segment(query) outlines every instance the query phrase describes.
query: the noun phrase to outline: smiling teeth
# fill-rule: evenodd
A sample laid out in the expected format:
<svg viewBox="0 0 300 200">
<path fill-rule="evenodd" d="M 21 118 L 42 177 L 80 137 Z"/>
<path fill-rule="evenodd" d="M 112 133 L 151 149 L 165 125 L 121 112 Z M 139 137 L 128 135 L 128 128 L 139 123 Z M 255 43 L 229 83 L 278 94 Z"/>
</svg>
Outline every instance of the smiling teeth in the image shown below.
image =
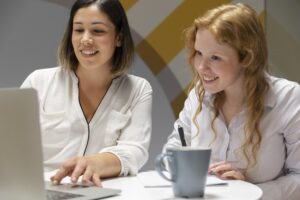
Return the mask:
<svg viewBox="0 0 300 200">
<path fill-rule="evenodd" d="M 213 81 L 217 79 L 219 77 L 209 77 L 205 76 L 202 78 L 206 81 Z"/>
<path fill-rule="evenodd" d="M 84 54 L 88 55 L 92 55 L 96 53 L 96 51 L 89 51 L 85 50 L 85 51 L 82 50 L 81 52 Z"/>
</svg>

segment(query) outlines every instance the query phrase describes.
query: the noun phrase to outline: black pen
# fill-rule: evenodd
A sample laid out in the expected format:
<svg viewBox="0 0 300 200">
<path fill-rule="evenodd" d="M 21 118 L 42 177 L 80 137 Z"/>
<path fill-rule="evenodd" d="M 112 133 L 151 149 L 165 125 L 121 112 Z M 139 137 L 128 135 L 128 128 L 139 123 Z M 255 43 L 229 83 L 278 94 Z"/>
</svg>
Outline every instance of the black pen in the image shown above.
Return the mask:
<svg viewBox="0 0 300 200">
<path fill-rule="evenodd" d="M 178 126 L 178 131 L 180 138 L 182 146 L 186 146 L 186 140 L 185 142 L 184 132 L 183 128 L 179 125 Z"/>
</svg>

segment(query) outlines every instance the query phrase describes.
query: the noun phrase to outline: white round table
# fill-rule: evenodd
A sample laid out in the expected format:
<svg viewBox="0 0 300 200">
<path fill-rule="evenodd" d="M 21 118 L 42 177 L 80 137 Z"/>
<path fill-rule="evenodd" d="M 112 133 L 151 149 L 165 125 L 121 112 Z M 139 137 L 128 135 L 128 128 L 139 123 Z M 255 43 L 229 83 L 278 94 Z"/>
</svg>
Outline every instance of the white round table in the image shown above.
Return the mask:
<svg viewBox="0 0 300 200">
<path fill-rule="evenodd" d="M 184 198 L 174 198 L 172 187 L 158 187 L 146 188 L 142 183 L 136 175 L 131 177 L 122 177 L 105 180 L 102 183 L 104 187 L 120 189 L 122 190 L 122 193 L 118 196 L 108 198 L 108 199 L 117 200 L 159 200 L 186 199 Z M 192 198 L 195 199 L 200 199 L 223 200 L 257 200 L 262 198 L 262 190 L 257 186 L 253 184 L 244 181 L 234 180 L 229 180 L 226 185 L 207 186 L 205 189 L 205 194 L 203 198 Z"/>
</svg>

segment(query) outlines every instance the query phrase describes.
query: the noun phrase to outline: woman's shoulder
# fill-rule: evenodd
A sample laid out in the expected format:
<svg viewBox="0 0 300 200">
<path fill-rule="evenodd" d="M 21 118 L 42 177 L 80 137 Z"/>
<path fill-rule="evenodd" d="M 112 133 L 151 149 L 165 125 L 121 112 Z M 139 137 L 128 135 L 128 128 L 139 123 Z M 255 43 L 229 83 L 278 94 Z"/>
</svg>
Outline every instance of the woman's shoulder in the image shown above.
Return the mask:
<svg viewBox="0 0 300 200">
<path fill-rule="evenodd" d="M 126 74 L 122 76 L 122 78 L 131 82 L 136 83 L 140 83 L 149 84 L 149 83 L 145 78 L 138 76 L 130 74 Z"/>
<path fill-rule="evenodd" d="M 33 73 L 38 74 L 42 74 L 54 72 L 60 70 L 61 67 L 56 66 L 56 67 L 47 68 L 43 68 L 37 69 L 34 71 L 33 72 Z"/>
<path fill-rule="evenodd" d="M 64 74 L 68 73 L 67 70 L 64 69 L 58 66 L 56 67 L 48 68 L 38 69 L 32 72 L 29 76 L 35 79 L 42 80 L 48 79 L 49 78 L 55 75 L 60 74 Z"/>
<path fill-rule="evenodd" d="M 300 87 L 299 83 L 283 78 L 281 78 L 273 76 L 269 76 L 268 79 L 270 86 L 270 90 L 271 94 L 273 97 L 273 99 L 277 99 L 277 103 L 281 103 L 285 104 L 288 102 L 293 101 L 297 101 L 298 103 L 300 96 Z"/>
<path fill-rule="evenodd" d="M 283 93 L 283 94 L 291 92 L 291 91 L 300 92 L 300 87 L 299 83 L 283 78 L 281 78 L 273 76 L 269 76 L 268 78 L 271 88 L 274 92 L 275 94 L 279 94 Z"/>
<path fill-rule="evenodd" d="M 55 83 L 61 83 L 66 81 L 69 79 L 66 77 L 70 77 L 71 79 L 72 74 L 70 70 L 64 69 L 61 67 L 55 67 L 51 68 L 48 68 L 38 69 L 32 72 L 25 80 L 21 86 L 22 87 L 27 87 L 42 88 L 47 87 L 47 85 Z"/>
<path fill-rule="evenodd" d="M 120 101 L 119 105 L 123 104 L 124 105 L 136 105 L 136 103 L 141 101 L 150 100 L 152 99 L 152 92 L 153 94 L 152 88 L 149 82 L 145 79 L 144 78 L 132 75 L 124 74 L 114 79 L 111 88 L 111 93 L 113 98 L 115 98 L 115 101 Z"/>
<path fill-rule="evenodd" d="M 124 87 L 129 87 L 136 90 L 139 89 L 145 89 L 152 90 L 152 88 L 149 82 L 144 78 L 134 75 L 129 74 L 125 74 L 117 78 L 119 80 L 117 80 L 119 84 L 120 85 Z"/>
</svg>

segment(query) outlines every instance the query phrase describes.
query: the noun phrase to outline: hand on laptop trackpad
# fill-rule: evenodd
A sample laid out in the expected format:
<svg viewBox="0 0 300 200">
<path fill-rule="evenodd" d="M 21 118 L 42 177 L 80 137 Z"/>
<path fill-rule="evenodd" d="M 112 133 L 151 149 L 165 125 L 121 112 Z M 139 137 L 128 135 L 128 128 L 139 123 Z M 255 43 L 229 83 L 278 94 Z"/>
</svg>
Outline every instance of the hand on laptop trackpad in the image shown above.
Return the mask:
<svg viewBox="0 0 300 200">
<path fill-rule="evenodd" d="M 80 184 L 76 183 L 77 184 L 71 183 L 61 183 L 57 185 L 54 184 L 50 182 L 49 182 L 47 183 L 46 184 L 48 189 L 53 189 L 63 191 L 72 190 L 76 189 L 77 191 L 77 189 L 86 188 L 93 186 L 93 185 L 84 184 Z"/>
<path fill-rule="evenodd" d="M 62 179 L 60 184 L 58 185 L 65 184 L 73 184 L 75 186 L 91 186 L 93 185 L 86 183 L 88 184 L 85 184 L 81 182 L 82 178 L 82 176 L 79 177 L 77 183 L 72 183 L 71 178 L 68 176 Z M 50 182 L 51 182 L 51 177 L 55 175 L 58 170 L 53 170 L 55 171 L 45 172 L 44 175 L 44 180 Z"/>
</svg>

